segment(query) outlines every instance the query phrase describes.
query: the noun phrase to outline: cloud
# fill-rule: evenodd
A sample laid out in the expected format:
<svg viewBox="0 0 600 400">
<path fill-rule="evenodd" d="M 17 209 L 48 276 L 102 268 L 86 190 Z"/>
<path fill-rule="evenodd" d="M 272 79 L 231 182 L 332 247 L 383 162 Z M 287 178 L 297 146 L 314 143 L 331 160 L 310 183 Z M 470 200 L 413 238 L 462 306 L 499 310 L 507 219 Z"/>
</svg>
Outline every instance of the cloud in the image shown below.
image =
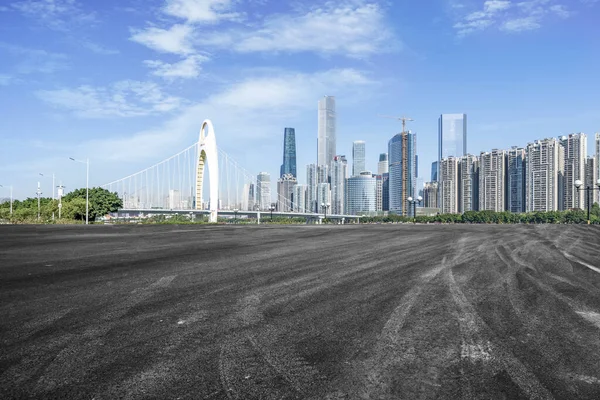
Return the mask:
<svg viewBox="0 0 600 400">
<path fill-rule="evenodd" d="M 115 55 L 120 53 L 121 52 L 115 49 L 111 49 L 99 44 L 89 41 L 85 40 L 81 42 L 81 45 L 85 48 L 97 54 L 104 55 Z"/>
<path fill-rule="evenodd" d="M 167 0 L 162 12 L 168 15 L 184 19 L 192 23 L 214 23 L 223 20 L 231 20 L 240 18 L 240 14 L 236 13 L 228 12 L 232 6 L 232 0 Z"/>
<path fill-rule="evenodd" d="M 13 77 L 7 74 L 0 74 L 0 86 L 6 86 L 10 84 L 13 80 Z"/>
<path fill-rule="evenodd" d="M 173 111 L 181 105 L 181 99 L 164 94 L 156 83 L 125 80 L 116 83 L 108 87 L 93 87 L 86 84 L 73 89 L 41 90 L 36 92 L 37 97 L 51 105 L 71 111 L 77 116 L 85 118 L 126 117 L 145 116 Z"/>
<path fill-rule="evenodd" d="M 159 52 L 186 55 L 194 52 L 191 44 L 191 40 L 193 33 L 193 28 L 188 25 L 177 24 L 168 29 L 164 29 L 155 27 L 151 27 L 141 30 L 132 30 L 132 34 L 130 40 L 144 45 Z"/>
<path fill-rule="evenodd" d="M 94 13 L 89 13 L 84 11 L 76 0 L 24 0 L 10 4 L 11 8 L 21 13 L 25 16 L 36 20 L 51 29 L 62 31 L 67 31 L 71 25 L 76 24 L 90 24 L 96 22 L 96 18 Z"/>
<path fill-rule="evenodd" d="M 52 73 L 69 68 L 68 59 L 66 55 L 61 53 L 55 53 L 39 49 L 34 49 L 0 42 L 0 50 L 4 50 L 15 56 L 16 59 L 18 60 L 14 67 L 16 73 L 20 74 L 43 73 Z"/>
<path fill-rule="evenodd" d="M 153 69 L 152 74 L 169 80 L 173 80 L 179 78 L 195 78 L 199 76 L 201 69 L 201 64 L 209 59 L 207 57 L 200 55 L 191 55 L 176 63 L 168 63 L 157 60 L 145 60 L 144 63 L 148 67 Z"/>
<path fill-rule="evenodd" d="M 572 14 L 565 5 L 559 3 L 555 0 L 531 0 L 516 2 L 505 0 L 488 0 L 483 3 L 483 9 L 471 12 L 461 17 L 460 21 L 454 24 L 458 36 L 463 37 L 475 32 L 482 31 L 492 27 L 497 27 L 501 30 L 507 32 L 520 32 L 537 29 L 541 28 L 543 20 L 549 16 L 554 15 L 563 18 L 568 18 Z"/>
</svg>

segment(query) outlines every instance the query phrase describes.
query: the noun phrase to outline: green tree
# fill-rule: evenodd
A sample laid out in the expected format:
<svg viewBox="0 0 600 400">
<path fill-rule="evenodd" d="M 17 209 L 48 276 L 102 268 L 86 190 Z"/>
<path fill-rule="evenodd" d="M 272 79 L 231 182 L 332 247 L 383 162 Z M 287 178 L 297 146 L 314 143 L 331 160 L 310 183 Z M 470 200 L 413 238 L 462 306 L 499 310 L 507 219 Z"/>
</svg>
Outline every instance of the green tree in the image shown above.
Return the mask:
<svg viewBox="0 0 600 400">
<path fill-rule="evenodd" d="M 62 202 L 62 207 L 61 216 L 62 218 L 80 220 L 85 220 L 86 207 L 86 203 L 85 199 L 77 198 L 73 198 Z"/>
<path fill-rule="evenodd" d="M 89 220 L 92 221 L 98 217 L 102 217 L 111 212 L 115 212 L 122 207 L 122 200 L 118 197 L 117 193 L 111 192 L 102 188 L 97 187 L 89 189 Z M 64 201 L 69 202 L 76 198 L 86 200 L 86 188 L 80 188 L 69 193 L 63 197 Z M 85 218 L 85 210 L 84 212 L 84 220 Z"/>
</svg>

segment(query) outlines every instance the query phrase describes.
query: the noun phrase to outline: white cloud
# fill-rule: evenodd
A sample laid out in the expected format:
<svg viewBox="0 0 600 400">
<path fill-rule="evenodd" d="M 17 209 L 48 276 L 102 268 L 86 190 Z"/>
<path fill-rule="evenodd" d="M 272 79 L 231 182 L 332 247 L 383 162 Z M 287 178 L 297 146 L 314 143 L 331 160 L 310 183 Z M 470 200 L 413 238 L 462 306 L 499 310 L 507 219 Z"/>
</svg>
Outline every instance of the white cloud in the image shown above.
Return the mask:
<svg viewBox="0 0 600 400">
<path fill-rule="evenodd" d="M 164 29 L 155 27 L 151 27 L 141 30 L 132 30 L 132 35 L 129 40 L 137 42 L 157 51 L 162 52 L 186 55 L 194 52 L 190 42 L 193 34 L 193 28 L 188 25 L 177 24 L 168 29 Z"/>
<path fill-rule="evenodd" d="M 74 0 L 25 0 L 12 3 L 11 7 L 20 12 L 27 17 L 38 20 L 41 23 L 52 29 L 63 31 L 68 30 L 72 24 L 88 24 L 96 22 L 96 18 L 94 13 L 86 12 L 82 9 L 78 2 Z"/>
<path fill-rule="evenodd" d="M 106 55 L 115 55 L 120 53 L 119 51 L 114 49 L 108 48 L 102 45 L 89 41 L 85 40 L 81 42 L 81 45 L 91 51 L 97 54 Z"/>
<path fill-rule="evenodd" d="M 55 53 L 39 49 L 34 49 L 0 42 L 0 50 L 4 50 L 15 56 L 16 59 L 18 60 L 14 67 L 16 73 L 22 74 L 41 73 L 53 73 L 57 71 L 67 69 L 69 66 L 67 61 L 68 59 L 66 55 L 61 53 Z"/>
<path fill-rule="evenodd" d="M 152 74 L 156 76 L 159 76 L 168 80 L 173 80 L 179 78 L 195 78 L 199 76 L 201 69 L 201 64 L 209 59 L 207 57 L 200 55 L 191 55 L 178 62 L 172 64 L 157 60 L 145 60 L 143 64 L 153 69 Z"/>
<path fill-rule="evenodd" d="M 6 86 L 10 84 L 13 80 L 12 76 L 5 74 L 0 74 L 0 86 Z"/>
<path fill-rule="evenodd" d="M 181 18 L 194 23 L 214 23 L 223 20 L 239 19 L 239 14 L 227 12 L 231 9 L 232 4 L 232 0 L 167 0 L 166 4 L 163 10 L 165 14 Z"/>
<path fill-rule="evenodd" d="M 530 0 L 518 2 L 514 2 L 507 0 L 488 0 L 483 3 L 483 10 L 472 11 L 462 17 L 460 21 L 454 24 L 458 36 L 463 37 L 472 33 L 494 27 L 498 27 L 500 30 L 508 32 L 521 32 L 531 30 L 539 29 L 542 25 L 543 20 L 549 15 L 554 15 L 564 18 L 570 17 L 571 13 L 566 6 L 557 2 L 557 0 Z"/>
<path fill-rule="evenodd" d="M 125 117 L 144 116 L 172 111 L 181 105 L 181 99 L 164 94 L 158 85 L 154 83 L 127 80 L 118 82 L 108 87 L 93 87 L 86 84 L 73 89 L 42 90 L 35 93 L 42 100 L 54 106 L 72 111 L 79 117 L 90 118 L 115 117 Z"/>
</svg>

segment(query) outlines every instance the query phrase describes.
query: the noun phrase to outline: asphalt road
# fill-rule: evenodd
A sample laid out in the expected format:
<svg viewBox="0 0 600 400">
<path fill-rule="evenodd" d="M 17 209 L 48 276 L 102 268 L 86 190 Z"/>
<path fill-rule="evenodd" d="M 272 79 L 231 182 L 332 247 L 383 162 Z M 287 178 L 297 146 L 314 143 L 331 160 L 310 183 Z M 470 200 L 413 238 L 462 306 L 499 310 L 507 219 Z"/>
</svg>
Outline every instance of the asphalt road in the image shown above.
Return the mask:
<svg viewBox="0 0 600 400">
<path fill-rule="evenodd" d="M 600 399 L 600 229 L 586 226 L 365 225 L 353 226 L 0 226 L 0 398 L 95 399 L 415 399 L 424 398 L 469 399 Z"/>
</svg>

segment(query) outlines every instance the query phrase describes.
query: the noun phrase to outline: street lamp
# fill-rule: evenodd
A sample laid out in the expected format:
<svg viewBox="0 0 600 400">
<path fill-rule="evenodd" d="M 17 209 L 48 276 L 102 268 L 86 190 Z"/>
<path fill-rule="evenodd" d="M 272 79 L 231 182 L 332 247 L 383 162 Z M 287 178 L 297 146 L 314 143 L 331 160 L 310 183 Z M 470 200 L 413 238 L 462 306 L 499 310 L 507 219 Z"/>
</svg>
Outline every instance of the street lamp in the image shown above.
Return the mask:
<svg viewBox="0 0 600 400">
<path fill-rule="evenodd" d="M 55 175 L 56 174 L 52 173 L 52 186 L 53 188 L 52 199 L 55 200 Z M 45 176 L 43 173 L 39 173 L 40 176 L 45 177 L 49 179 L 50 178 L 49 176 Z"/>
<path fill-rule="evenodd" d="M 324 211 L 324 219 L 326 219 L 327 215 L 327 209 L 332 205 L 329 203 L 321 203 L 321 206 Z"/>
<path fill-rule="evenodd" d="M 13 212 L 13 185 L 6 187 L 10 189 L 10 213 L 12 216 Z M 0 187 L 5 187 L 2 185 L 0 185 Z"/>
<path fill-rule="evenodd" d="M 86 225 L 90 224 L 89 223 L 89 158 L 87 158 L 85 162 L 69 157 L 70 160 L 74 161 L 79 163 L 86 164 Z"/>
<path fill-rule="evenodd" d="M 234 224 L 237 224 L 237 214 L 239 210 L 237 208 L 233 210 L 234 212 Z"/>
<path fill-rule="evenodd" d="M 419 202 L 419 205 L 423 199 L 421 196 L 419 196 L 415 199 L 411 198 L 413 197 L 408 197 L 407 200 L 409 204 L 413 206 L 413 221 L 415 225 L 416 223 L 416 206 Z"/>
<path fill-rule="evenodd" d="M 271 223 L 273 219 L 273 212 L 275 209 L 275 208 L 272 204 L 269 209 L 270 211 L 270 213 Z"/>
<path fill-rule="evenodd" d="M 590 223 L 590 213 L 591 195 L 595 189 L 600 191 L 600 179 L 598 179 L 596 183 L 597 188 L 590 186 L 583 188 L 582 189 L 583 183 L 581 180 L 576 180 L 574 184 L 578 192 L 582 191 L 582 190 L 586 192 L 587 200 L 587 220 L 588 226 Z"/>
</svg>

